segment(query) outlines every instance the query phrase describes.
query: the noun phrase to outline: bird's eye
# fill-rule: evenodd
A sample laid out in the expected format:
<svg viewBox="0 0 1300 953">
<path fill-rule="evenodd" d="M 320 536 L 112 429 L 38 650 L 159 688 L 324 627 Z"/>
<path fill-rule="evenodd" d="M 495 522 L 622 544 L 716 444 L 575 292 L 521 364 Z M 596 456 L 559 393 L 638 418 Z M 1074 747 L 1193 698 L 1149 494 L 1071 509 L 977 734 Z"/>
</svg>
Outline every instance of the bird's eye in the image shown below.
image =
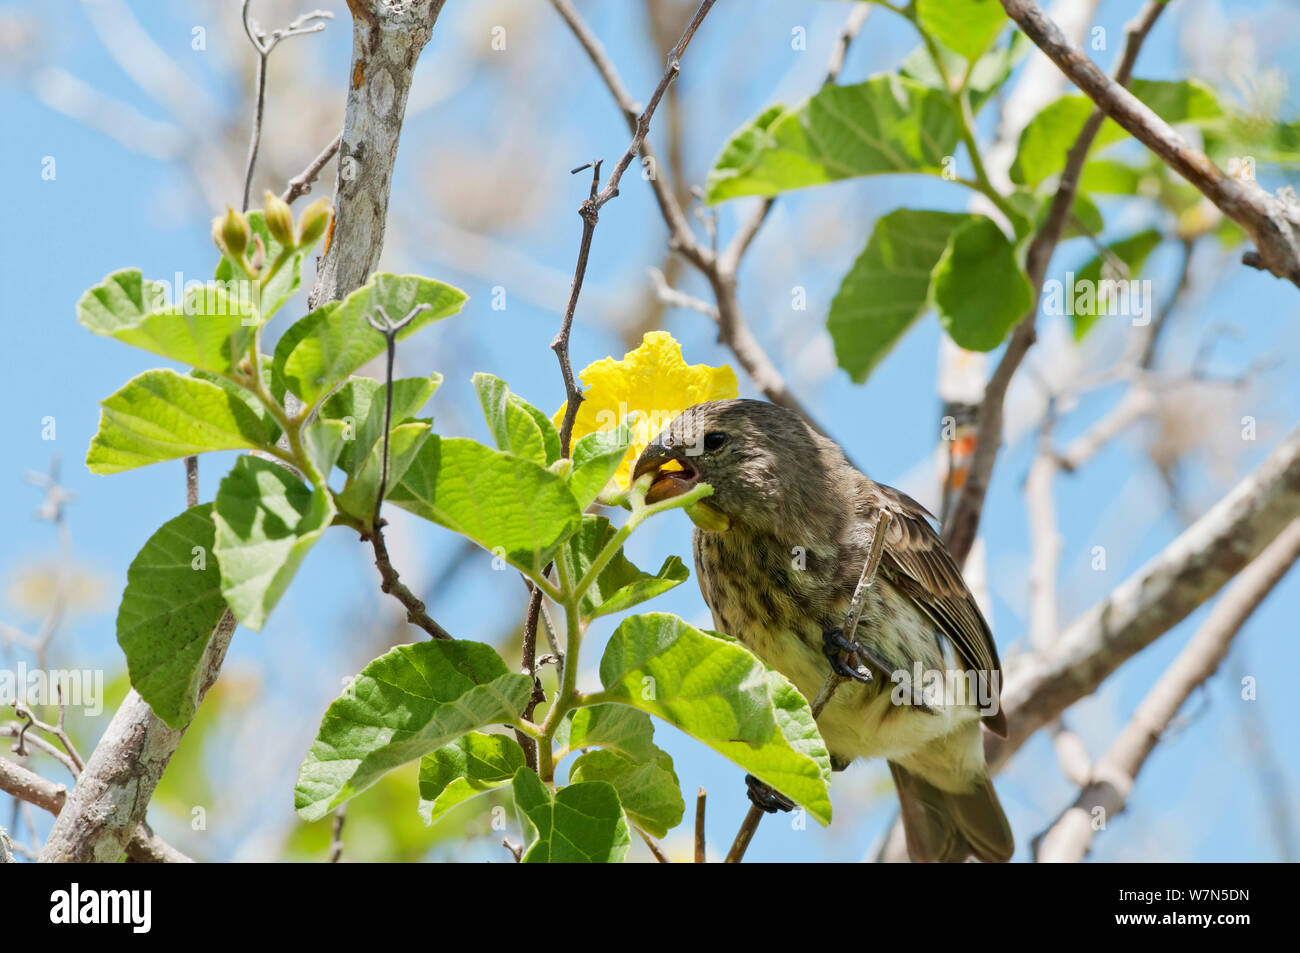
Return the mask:
<svg viewBox="0 0 1300 953">
<path fill-rule="evenodd" d="M 727 434 L 720 431 L 714 431 L 706 434 L 704 438 L 703 444 L 705 451 L 715 451 L 721 448 L 727 442 Z"/>
</svg>

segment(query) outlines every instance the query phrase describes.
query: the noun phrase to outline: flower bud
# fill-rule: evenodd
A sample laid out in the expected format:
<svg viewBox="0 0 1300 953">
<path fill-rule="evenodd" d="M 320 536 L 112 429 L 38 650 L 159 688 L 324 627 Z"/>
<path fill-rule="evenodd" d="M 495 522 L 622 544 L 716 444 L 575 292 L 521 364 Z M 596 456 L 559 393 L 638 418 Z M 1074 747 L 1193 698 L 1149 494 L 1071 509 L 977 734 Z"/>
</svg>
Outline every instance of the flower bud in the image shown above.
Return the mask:
<svg viewBox="0 0 1300 953">
<path fill-rule="evenodd" d="M 298 246 L 303 247 L 308 247 L 312 245 L 325 233 L 332 215 L 331 201 L 327 198 L 321 198 L 308 205 L 303 212 L 299 222 L 299 229 Z"/>
<path fill-rule="evenodd" d="M 294 246 L 293 216 L 288 204 L 268 190 L 265 194 L 264 205 L 264 217 L 268 232 L 279 243 L 286 246 Z"/>
<path fill-rule="evenodd" d="M 250 235 L 249 227 L 243 215 L 234 211 L 232 207 L 228 206 L 226 215 L 213 218 L 213 239 L 219 249 L 228 257 L 237 262 L 242 257 L 247 247 Z"/>
</svg>

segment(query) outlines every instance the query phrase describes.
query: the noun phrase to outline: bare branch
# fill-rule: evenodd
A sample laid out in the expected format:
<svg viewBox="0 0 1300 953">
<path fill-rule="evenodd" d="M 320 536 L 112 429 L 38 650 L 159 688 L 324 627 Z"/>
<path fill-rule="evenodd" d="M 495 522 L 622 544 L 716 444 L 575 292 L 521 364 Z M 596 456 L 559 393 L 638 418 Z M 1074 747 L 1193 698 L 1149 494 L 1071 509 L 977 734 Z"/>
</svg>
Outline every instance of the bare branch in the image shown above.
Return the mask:
<svg viewBox="0 0 1300 953">
<path fill-rule="evenodd" d="M 346 819 L 346 803 L 336 810 L 331 837 L 331 843 L 328 858 L 328 863 L 339 863 L 342 859 L 344 846 L 342 837 Z"/>
<path fill-rule="evenodd" d="M 986 757 L 995 769 L 1004 764 L 1032 734 L 1058 717 L 1066 708 L 1092 692 L 1125 661 L 1166 632 L 1210 598 L 1300 516 L 1300 433 L 1298 429 L 1279 444 L 1264 462 L 1137 573 L 1118 586 L 1108 597 L 1070 625 L 1047 653 L 1029 658 L 1021 668 L 1009 674 L 1002 698 L 1010 731 L 1006 740 L 985 734 Z"/>
<path fill-rule="evenodd" d="M 872 535 L 867 556 L 843 623 L 843 638 L 847 644 L 853 643 L 867 593 L 872 585 L 883 554 L 884 547 L 892 520 L 890 512 L 881 508 Z M 811 709 L 814 719 L 819 717 L 839 686 L 850 678 L 832 670 L 828 675 L 816 698 L 812 702 Z"/>
<path fill-rule="evenodd" d="M 701 786 L 697 792 L 694 832 L 694 863 L 703 863 L 707 862 L 707 849 L 705 831 L 705 818 L 707 794 L 705 788 Z"/>
<path fill-rule="evenodd" d="M 723 863 L 740 863 L 765 813 L 762 809 L 755 804 L 751 804 L 745 816 L 729 851 L 725 858 Z"/>
<path fill-rule="evenodd" d="M 668 864 L 672 863 L 671 859 L 665 854 L 660 844 L 646 832 L 639 827 L 634 827 L 658 863 L 664 864 Z"/>
<path fill-rule="evenodd" d="M 377 318 L 367 313 L 366 320 L 375 330 L 384 335 L 386 343 L 385 414 L 383 448 L 380 479 L 371 518 L 371 523 L 364 535 L 370 539 L 375 556 L 375 563 L 381 574 L 381 591 L 394 596 L 407 610 L 407 619 L 435 638 L 452 639 L 451 635 L 427 613 L 425 605 L 400 579 L 400 575 L 391 563 L 383 533 L 383 521 L 380 514 L 387 487 L 396 341 L 397 335 L 421 313 L 432 306 L 421 302 L 400 319 L 391 319 L 382 306 L 376 306 Z"/>
<path fill-rule="evenodd" d="M 662 270 L 653 267 L 648 270 L 660 301 L 673 307 L 689 309 L 707 315 L 716 321 L 718 317 L 718 309 L 707 302 L 678 290 L 670 286 Z"/>
<path fill-rule="evenodd" d="M 325 22 L 310 22 L 333 18 L 333 12 L 318 10 L 299 16 L 286 28 L 275 30 L 267 36 L 250 16 L 251 0 L 243 0 L 241 15 L 245 32 L 257 55 L 258 60 L 255 85 L 256 93 L 253 124 L 246 163 L 241 210 L 247 211 L 251 192 L 251 184 L 259 150 L 265 105 L 266 75 L 269 55 L 281 40 L 289 37 L 319 32 L 325 29 Z"/>
<path fill-rule="evenodd" d="M 1026 257 L 1026 271 L 1034 292 L 1032 307 L 1016 327 L 997 366 L 986 387 L 978 412 L 974 455 L 965 482 L 944 526 L 944 541 L 959 565 L 964 563 L 976 536 L 985 496 L 1002 440 L 1004 402 L 1010 382 L 1036 338 L 1035 323 L 1039 301 L 1048 266 L 1063 233 L 1066 220 L 1073 206 L 1079 178 L 1090 147 L 1105 118 L 1101 108 L 1091 113 L 1067 155 L 1057 190 L 1043 224 L 1031 241 Z M 1165 6 L 1163 0 L 1150 0 L 1141 13 L 1128 27 L 1126 45 L 1116 70 L 1116 80 L 1105 80 L 1118 88 L 1128 82 L 1142 44 Z M 1057 35 L 1064 45 L 1065 40 L 1058 30 Z M 1012 4 L 1003 1 L 1009 12 Z"/>
<path fill-rule="evenodd" d="M 1271 195 L 1251 180 L 1229 176 L 1128 91 L 1121 82 L 1108 77 L 1080 51 L 1071 45 L 1037 3 L 1030 0 L 1001 0 L 1006 12 L 1079 89 L 1091 98 L 1103 112 L 1150 149 L 1161 160 L 1193 185 L 1227 216 L 1242 226 L 1257 247 L 1243 261 L 1300 286 L 1300 205 L 1291 193 L 1287 198 Z"/>
<path fill-rule="evenodd" d="M 1095 832 L 1094 821 L 1099 811 L 1108 821 L 1123 811 L 1139 772 L 1190 695 L 1216 672 L 1244 623 L 1300 557 L 1300 519 L 1291 523 L 1235 578 L 1215 604 L 1204 624 L 1154 685 L 1102 759 L 1096 764 L 1074 804 L 1062 813 L 1038 842 L 1037 859 L 1043 862 L 1080 862 L 1086 857 Z"/>
<path fill-rule="evenodd" d="M 290 204 L 298 198 L 311 192 L 312 185 L 324 167 L 334 156 L 338 151 L 343 140 L 341 131 L 335 138 L 303 171 L 289 180 L 287 188 L 281 196 L 282 200 Z"/>
<path fill-rule="evenodd" d="M 569 341 L 578 300 L 585 275 L 592 239 L 601 208 L 619 194 L 621 177 L 632 160 L 644 147 L 651 119 L 666 89 L 679 72 L 681 56 L 716 0 L 704 0 L 688 23 L 676 46 L 669 54 L 666 68 L 647 106 L 636 119 L 632 141 L 603 187 L 599 189 L 601 160 L 573 169 L 574 173 L 592 168 L 593 175 L 589 197 L 578 210 L 584 224 L 573 281 L 561 328 L 551 346 L 559 361 L 566 391 L 565 411 L 560 431 L 561 455 L 569 456 L 572 430 L 582 395 L 574 379 L 569 354 Z M 570 24 L 581 23 L 572 7 L 559 0 L 553 3 Z"/>
<path fill-rule="evenodd" d="M 736 292 L 736 273 L 742 255 L 752 241 L 772 204 L 765 201 L 743 227 L 725 251 L 719 254 L 697 240 L 647 140 L 642 140 L 638 149 L 643 159 L 654 163 L 655 174 L 649 179 L 662 215 L 669 231 L 669 247 L 680 254 L 706 277 L 717 301 L 719 341 L 730 350 L 758 389 L 770 400 L 798 413 L 822 434 L 826 432 L 789 389 L 778 369 L 753 335 L 743 317 Z M 578 39 L 602 78 L 631 128 L 635 129 L 638 109 L 599 41 L 568 0 L 551 0 L 552 4 Z M 850 24 L 863 17 L 859 5 L 850 13 Z"/>
<path fill-rule="evenodd" d="M 135 690 L 131 690 L 108 726 L 81 773 L 74 788 L 55 821 L 41 855 L 42 862 L 115 862 L 136 836 L 158 782 L 186 729 L 172 729 L 159 719 Z M 237 623 L 228 609 L 215 627 L 204 653 L 198 695 L 200 703 L 215 681 Z"/>
<path fill-rule="evenodd" d="M 51 781 L 7 759 L 0 758 L 0 790 L 24 802 L 32 804 L 58 816 L 66 803 L 68 794 L 65 786 Z M 136 829 L 125 848 L 127 855 L 139 862 L 192 862 L 190 858 L 157 837 L 148 826 L 142 823 Z"/>
</svg>

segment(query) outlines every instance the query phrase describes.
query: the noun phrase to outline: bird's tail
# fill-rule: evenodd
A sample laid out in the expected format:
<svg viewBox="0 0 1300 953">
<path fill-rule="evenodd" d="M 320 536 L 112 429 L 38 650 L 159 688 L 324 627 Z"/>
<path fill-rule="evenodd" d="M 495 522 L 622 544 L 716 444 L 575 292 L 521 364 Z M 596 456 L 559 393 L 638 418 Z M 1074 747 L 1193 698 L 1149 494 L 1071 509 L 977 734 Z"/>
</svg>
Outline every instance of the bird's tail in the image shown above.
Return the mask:
<svg viewBox="0 0 1300 953">
<path fill-rule="evenodd" d="M 983 862 L 1007 862 L 1014 852 L 1014 838 L 989 776 L 984 775 L 970 792 L 953 793 L 942 790 L 891 760 L 889 764 L 897 790 L 909 854 L 914 862 L 938 862 L 959 863 L 972 856 Z"/>
</svg>

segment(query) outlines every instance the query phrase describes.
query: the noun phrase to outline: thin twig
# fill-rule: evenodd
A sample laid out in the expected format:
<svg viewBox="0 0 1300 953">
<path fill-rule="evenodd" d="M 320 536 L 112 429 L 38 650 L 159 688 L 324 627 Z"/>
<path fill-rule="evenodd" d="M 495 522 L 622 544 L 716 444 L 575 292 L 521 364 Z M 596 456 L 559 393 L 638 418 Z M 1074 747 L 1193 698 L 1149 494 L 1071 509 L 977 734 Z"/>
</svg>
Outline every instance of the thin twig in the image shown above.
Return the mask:
<svg viewBox="0 0 1300 953">
<path fill-rule="evenodd" d="M 334 18 L 331 11 L 317 10 L 298 16 L 288 27 L 276 30 L 267 35 L 250 15 L 251 0 L 243 0 L 241 17 L 245 32 L 258 57 L 255 85 L 256 91 L 254 118 L 246 164 L 241 210 L 247 211 L 250 199 L 251 185 L 259 150 L 265 105 L 266 73 L 269 55 L 282 39 L 319 32 L 325 29 L 326 24 L 322 22 L 310 22 Z"/>
<path fill-rule="evenodd" d="M 826 433 L 790 389 L 776 366 L 748 327 L 740 308 L 736 290 L 736 274 L 741 258 L 765 217 L 771 203 L 765 202 L 742 228 L 725 251 L 719 253 L 697 240 L 681 207 L 647 140 L 642 139 L 638 148 L 643 160 L 654 164 L 655 172 L 649 180 L 662 216 L 669 230 L 669 247 L 690 262 L 708 281 L 717 301 L 719 341 L 730 350 L 758 389 L 771 401 L 799 413 L 817 432 Z M 565 21 L 588 55 L 632 130 L 637 130 L 640 111 L 597 38 L 568 0 L 551 0 L 553 6 Z M 856 7 L 850 20 L 860 15 Z"/>
<path fill-rule="evenodd" d="M 707 793 L 703 786 L 698 788 L 695 814 L 694 837 L 694 863 L 703 863 L 707 862 L 707 850 L 705 830 L 705 816 Z"/>
<path fill-rule="evenodd" d="M 24 734 L 28 727 L 35 727 L 58 741 L 67 754 L 75 769 L 74 774 L 79 774 L 84 766 L 84 761 L 66 731 L 64 725 L 66 709 L 62 701 L 62 686 L 59 686 L 59 716 L 57 724 L 51 725 L 37 718 L 24 702 L 15 702 L 13 707 L 18 717 L 26 719 L 27 723 L 19 733 L 19 746 L 24 742 Z"/>
<path fill-rule="evenodd" d="M 574 378 L 569 353 L 569 343 L 574 317 L 586 270 L 592 239 L 601 208 L 619 194 L 621 177 L 646 140 L 651 119 L 666 89 L 680 71 L 681 56 L 716 0 L 704 0 L 688 24 L 674 49 L 670 52 L 665 70 L 648 104 L 636 119 L 632 141 L 601 189 L 600 184 L 601 159 L 572 170 L 575 174 L 588 168 L 593 169 L 589 197 L 580 206 L 579 213 L 583 221 L 583 231 L 572 285 L 561 328 L 551 345 L 559 361 L 566 391 L 565 411 L 560 431 L 561 455 L 569 457 L 571 436 L 579 405 L 583 398 Z"/>
<path fill-rule="evenodd" d="M 38 735 L 27 735 L 26 731 L 32 725 L 29 721 L 21 725 L 11 722 L 0 724 L 0 737 L 8 737 L 16 739 L 15 743 L 10 750 L 21 758 L 27 754 L 26 746 L 35 747 L 59 761 L 69 772 L 75 781 L 80 769 L 63 748 Z M 22 739 L 22 747 L 16 741 Z"/>
<path fill-rule="evenodd" d="M 328 859 L 328 863 L 339 863 L 342 859 L 344 845 L 342 837 L 346 818 L 346 803 L 336 810 L 333 824 L 330 849 Z"/>
<path fill-rule="evenodd" d="M 725 858 L 723 863 L 740 863 L 760 823 L 766 812 L 756 805 L 751 804 L 733 841 L 732 845 Z"/>
<path fill-rule="evenodd" d="M 655 858 L 658 863 L 664 864 L 668 864 L 672 863 L 671 859 L 665 854 L 661 846 L 646 832 L 639 827 L 635 827 L 638 833 Z"/>
<path fill-rule="evenodd" d="M 380 319 L 368 313 L 365 319 L 375 330 L 384 335 L 387 349 L 384 441 L 381 470 L 368 536 L 375 554 L 375 563 L 381 574 L 381 591 L 394 596 L 407 610 L 407 619 L 435 638 L 452 639 L 451 635 L 427 613 L 425 604 L 403 583 L 389 556 L 383 534 L 380 513 L 387 487 L 392 408 L 393 382 L 396 342 L 397 335 L 419 314 L 432 306 L 427 303 L 415 305 L 401 320 L 392 320 L 381 305 L 374 307 Z"/>
<path fill-rule="evenodd" d="M 852 644 L 864 605 L 866 595 L 873 583 L 880 564 L 893 515 L 886 509 L 880 509 L 862 572 L 853 594 L 843 627 L 844 641 Z M 840 685 L 849 678 L 831 670 L 811 706 L 814 719 L 819 717 Z"/>
<path fill-rule="evenodd" d="M 281 196 L 282 201 L 290 204 L 298 198 L 311 192 L 313 183 L 324 167 L 334 156 L 338 151 L 342 142 L 342 132 L 340 132 L 328 146 L 300 173 L 289 180 L 287 188 Z"/>
</svg>

